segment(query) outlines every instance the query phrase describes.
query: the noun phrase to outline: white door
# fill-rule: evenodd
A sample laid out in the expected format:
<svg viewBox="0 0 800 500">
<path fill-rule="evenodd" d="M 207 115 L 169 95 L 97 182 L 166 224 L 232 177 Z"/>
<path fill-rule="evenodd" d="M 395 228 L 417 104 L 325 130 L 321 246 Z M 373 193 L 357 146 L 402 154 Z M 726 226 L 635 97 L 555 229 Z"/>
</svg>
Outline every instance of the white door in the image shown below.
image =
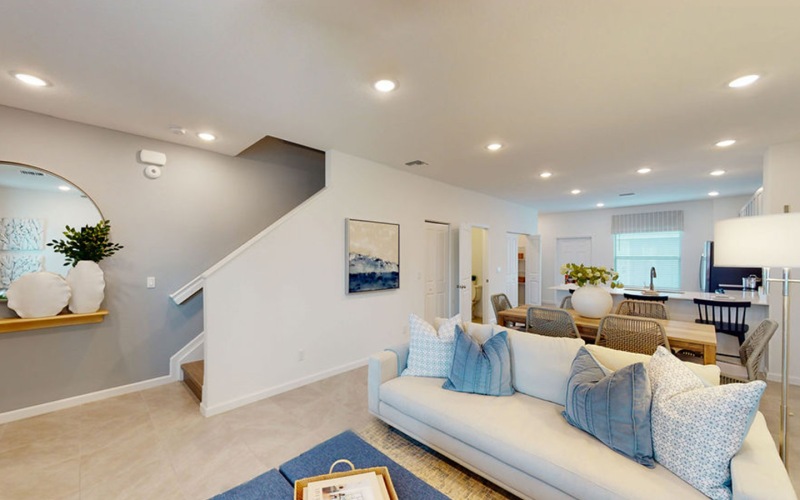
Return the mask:
<svg viewBox="0 0 800 500">
<path fill-rule="evenodd" d="M 425 278 L 425 320 L 432 324 L 435 317 L 449 317 L 449 265 L 449 224 L 426 222 L 426 255 Z"/>
<path fill-rule="evenodd" d="M 458 260 L 458 283 L 456 287 L 458 289 L 459 305 L 459 311 L 464 321 L 470 321 L 472 317 L 471 277 L 472 273 L 472 234 L 471 227 L 466 224 L 461 224 L 459 228 L 458 249 L 459 249 Z"/>
<path fill-rule="evenodd" d="M 518 305 L 518 285 L 519 281 L 518 264 L 518 234 L 506 233 L 507 245 L 506 271 L 505 278 L 505 292 L 512 306 Z"/>
<path fill-rule="evenodd" d="M 525 289 L 526 303 L 533 305 L 541 305 L 541 237 L 538 235 L 530 235 L 526 237 L 525 254 Z"/>
<path fill-rule="evenodd" d="M 567 263 L 572 263 L 590 265 L 592 264 L 592 252 L 591 248 L 592 244 L 591 237 L 576 237 L 574 238 L 557 238 L 556 243 L 556 252 L 554 276 L 554 283 L 557 285 L 564 283 L 564 278 L 560 271 L 561 267 Z M 554 301 L 557 305 L 556 299 L 558 293 L 554 291 Z"/>
</svg>

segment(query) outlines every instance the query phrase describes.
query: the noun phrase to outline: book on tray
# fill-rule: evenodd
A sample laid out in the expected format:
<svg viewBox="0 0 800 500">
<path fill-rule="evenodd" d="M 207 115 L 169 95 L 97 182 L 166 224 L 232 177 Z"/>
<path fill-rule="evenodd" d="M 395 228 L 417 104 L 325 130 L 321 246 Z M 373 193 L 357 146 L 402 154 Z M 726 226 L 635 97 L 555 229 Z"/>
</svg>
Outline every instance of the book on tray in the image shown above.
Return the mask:
<svg viewBox="0 0 800 500">
<path fill-rule="evenodd" d="M 371 471 L 328 479 L 323 479 L 309 482 L 303 489 L 303 500 L 391 500 L 383 477 Z"/>
</svg>

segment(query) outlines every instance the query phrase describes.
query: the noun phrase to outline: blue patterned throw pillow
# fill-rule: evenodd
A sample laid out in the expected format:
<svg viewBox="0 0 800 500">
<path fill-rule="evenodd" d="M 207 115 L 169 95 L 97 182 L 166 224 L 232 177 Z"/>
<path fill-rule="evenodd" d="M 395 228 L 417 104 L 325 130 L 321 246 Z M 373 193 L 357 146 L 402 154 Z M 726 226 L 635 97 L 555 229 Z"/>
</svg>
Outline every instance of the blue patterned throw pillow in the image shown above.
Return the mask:
<svg viewBox="0 0 800 500">
<path fill-rule="evenodd" d="M 455 340 L 455 351 L 449 377 L 442 387 L 446 390 L 495 396 L 508 396 L 514 393 L 511 381 L 511 370 L 510 353 L 507 338 L 508 333 L 503 331 L 491 337 L 482 345 L 475 341 L 457 325 Z"/>
<path fill-rule="evenodd" d="M 766 384 L 762 381 L 708 387 L 679 360 L 663 347 L 659 347 L 651 360 L 649 367 L 653 390 L 652 425 L 655 460 L 712 499 L 728 499 L 732 498 L 730 465 L 732 457 L 738 452 L 754 418 Z"/>
<path fill-rule="evenodd" d="M 654 467 L 651 427 L 651 390 L 647 372 L 643 363 L 633 363 L 607 375 L 603 368 L 585 348 L 581 347 L 573 362 L 567 390 L 566 404 L 564 415 L 570 424 L 589 433 L 614 450 L 647 467 Z"/>
<path fill-rule="evenodd" d="M 442 324 L 438 333 L 434 327 L 418 316 L 412 313 L 409 318 L 409 351 L 406 369 L 402 372 L 401 376 L 415 376 L 445 378 L 450 372 L 454 349 L 455 340 L 452 333 L 456 325 L 460 323 L 460 314 Z"/>
</svg>

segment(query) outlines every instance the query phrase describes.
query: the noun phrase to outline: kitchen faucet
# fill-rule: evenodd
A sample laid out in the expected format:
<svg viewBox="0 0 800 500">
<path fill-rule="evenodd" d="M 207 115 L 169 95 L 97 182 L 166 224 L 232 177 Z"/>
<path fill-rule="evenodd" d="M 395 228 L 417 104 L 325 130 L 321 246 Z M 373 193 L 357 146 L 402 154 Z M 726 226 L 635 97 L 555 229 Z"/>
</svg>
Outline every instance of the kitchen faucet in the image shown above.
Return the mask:
<svg viewBox="0 0 800 500">
<path fill-rule="evenodd" d="M 653 279 L 657 277 L 656 271 L 655 267 L 651 267 L 650 274 L 650 281 L 649 290 L 654 292 L 654 288 Z"/>
</svg>

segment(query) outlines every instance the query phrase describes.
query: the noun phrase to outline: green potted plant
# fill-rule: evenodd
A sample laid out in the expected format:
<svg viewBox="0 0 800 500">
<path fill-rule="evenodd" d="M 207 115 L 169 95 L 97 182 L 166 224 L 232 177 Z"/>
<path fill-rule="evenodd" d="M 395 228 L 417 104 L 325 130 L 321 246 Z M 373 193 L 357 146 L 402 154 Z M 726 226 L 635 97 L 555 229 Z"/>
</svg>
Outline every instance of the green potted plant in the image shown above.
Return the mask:
<svg viewBox="0 0 800 500">
<path fill-rule="evenodd" d="M 91 261 L 98 263 L 104 258 L 112 255 L 124 247 L 110 241 L 110 220 L 102 220 L 93 226 L 87 225 L 78 230 L 67 225 L 63 234 L 66 239 L 52 241 L 46 245 L 52 247 L 54 251 L 67 257 L 64 267 L 70 265 L 75 266 L 81 261 Z"/>
<path fill-rule="evenodd" d="M 73 265 L 67 275 L 66 280 L 70 287 L 72 294 L 68 306 L 73 313 L 92 313 L 98 310 L 104 298 L 104 292 L 105 284 L 103 271 L 97 263 L 101 260 L 114 254 L 125 247 L 110 241 L 110 221 L 104 219 L 93 226 L 89 225 L 83 226 L 80 230 L 67 226 L 63 234 L 65 239 L 51 241 L 47 246 L 52 247 L 55 252 L 62 254 L 67 258 L 65 266 Z"/>
</svg>

